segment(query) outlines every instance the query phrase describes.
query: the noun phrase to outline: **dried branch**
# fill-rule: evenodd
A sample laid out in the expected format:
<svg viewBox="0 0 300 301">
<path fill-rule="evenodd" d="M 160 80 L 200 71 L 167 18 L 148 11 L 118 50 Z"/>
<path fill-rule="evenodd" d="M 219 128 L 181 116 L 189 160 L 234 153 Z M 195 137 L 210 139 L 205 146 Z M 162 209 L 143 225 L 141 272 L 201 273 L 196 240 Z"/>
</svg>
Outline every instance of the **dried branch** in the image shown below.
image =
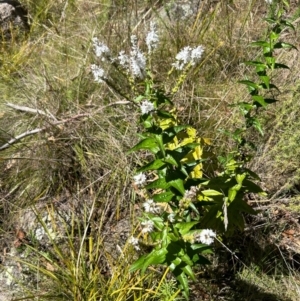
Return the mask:
<svg viewBox="0 0 300 301">
<path fill-rule="evenodd" d="M 30 108 L 25 106 L 21 106 L 10 103 L 6 103 L 5 105 L 12 108 L 20 111 L 25 112 L 36 114 L 42 115 L 54 120 L 57 121 L 57 119 L 51 114 L 49 114 L 41 110 L 37 109 Z"/>
<path fill-rule="evenodd" d="M 33 135 L 48 129 L 53 126 L 60 125 L 69 122 L 71 122 L 77 119 L 85 117 L 91 117 L 99 113 L 104 109 L 111 106 L 118 105 L 128 104 L 132 102 L 128 101 L 124 100 L 125 101 L 118 101 L 99 108 L 92 113 L 94 114 L 88 113 L 83 113 L 75 115 L 72 116 L 66 119 L 58 121 L 55 117 L 48 114 L 41 110 L 29 108 L 29 107 L 15 105 L 10 103 L 6 103 L 6 105 L 14 109 L 19 110 L 25 112 L 34 113 L 42 115 L 55 120 L 51 122 L 50 121 L 50 125 L 41 128 L 37 128 L 33 130 L 27 131 L 11 139 L 6 143 L 4 145 L 0 146 L 0 151 L 8 148 L 12 145 L 24 138 L 28 136 Z"/>
</svg>

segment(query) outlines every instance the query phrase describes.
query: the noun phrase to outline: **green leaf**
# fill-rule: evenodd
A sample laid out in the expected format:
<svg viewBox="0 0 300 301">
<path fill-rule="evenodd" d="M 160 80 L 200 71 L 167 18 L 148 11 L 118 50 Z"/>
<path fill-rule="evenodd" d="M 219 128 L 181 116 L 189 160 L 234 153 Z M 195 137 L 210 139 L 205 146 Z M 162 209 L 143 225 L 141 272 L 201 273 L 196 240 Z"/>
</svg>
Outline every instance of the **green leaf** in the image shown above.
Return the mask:
<svg viewBox="0 0 300 301">
<path fill-rule="evenodd" d="M 254 128 L 256 128 L 261 135 L 264 136 L 263 129 L 262 131 L 261 124 L 257 118 L 253 118 L 252 120 L 252 124 Z"/>
<path fill-rule="evenodd" d="M 173 265 L 177 266 L 176 267 L 181 264 L 182 260 L 178 257 L 177 257 L 173 260 L 172 261 Z"/>
<path fill-rule="evenodd" d="M 155 138 L 150 137 L 145 139 L 144 139 L 137 144 L 133 147 L 127 152 L 129 154 L 135 151 L 143 149 L 153 151 L 151 152 L 156 153 L 160 150 L 159 149 L 157 142 Z"/>
<path fill-rule="evenodd" d="M 184 186 L 183 181 L 182 179 L 175 179 L 177 180 L 173 180 L 169 182 L 168 182 L 170 186 L 174 187 L 176 189 L 183 195 L 185 194 L 185 190 Z"/>
<path fill-rule="evenodd" d="M 206 189 L 208 190 L 204 190 L 200 192 L 205 196 L 209 196 L 208 197 L 212 196 L 223 195 L 222 193 L 216 190 L 210 189 Z"/>
<path fill-rule="evenodd" d="M 196 280 L 195 276 L 190 265 L 187 265 L 182 268 L 183 272 L 187 275 L 194 281 L 196 281 Z"/>
<path fill-rule="evenodd" d="M 286 69 L 290 69 L 287 65 L 279 63 L 275 63 L 274 65 L 274 69 L 281 69 L 279 68 Z"/>
<path fill-rule="evenodd" d="M 191 222 L 184 222 L 178 223 L 174 226 L 179 229 L 180 234 L 183 235 L 187 234 L 194 225 L 198 224 L 198 221 L 195 221 Z"/>
<path fill-rule="evenodd" d="M 257 67 L 261 70 L 263 70 L 267 69 L 267 65 L 265 63 L 258 61 L 246 61 L 245 64 L 247 65 L 251 65 Z"/>
<path fill-rule="evenodd" d="M 253 82 L 249 80 L 242 80 L 237 82 L 248 86 L 249 90 L 252 91 L 259 90 L 260 88 L 260 86 L 254 82 Z"/>
<path fill-rule="evenodd" d="M 142 269 L 144 263 L 147 256 L 147 254 L 143 255 L 138 259 L 131 265 L 129 270 L 130 272 L 134 272 L 134 271 Z"/>
<path fill-rule="evenodd" d="M 164 263 L 166 259 L 166 255 L 168 252 L 166 248 L 161 248 L 163 249 L 154 250 L 149 254 L 146 257 L 142 268 L 141 271 L 142 275 L 145 272 L 149 265 L 155 265 Z"/>
<path fill-rule="evenodd" d="M 182 261 L 191 266 L 193 265 L 193 262 L 187 253 L 183 254 L 181 257 Z"/>
<path fill-rule="evenodd" d="M 212 249 L 210 248 L 212 247 L 205 244 L 192 244 L 191 247 L 191 249 L 196 251 L 196 250 L 201 253 L 209 254 L 213 253 Z"/>
<path fill-rule="evenodd" d="M 167 154 L 165 158 L 162 160 L 165 162 L 175 166 L 178 167 L 178 163 L 174 157 L 169 154 Z"/>
<path fill-rule="evenodd" d="M 166 191 L 168 192 L 165 192 L 158 194 L 153 195 L 152 199 L 156 202 L 170 202 L 175 195 L 175 194 L 170 191 Z"/>
<path fill-rule="evenodd" d="M 238 190 L 233 187 L 229 189 L 228 193 L 228 197 L 229 201 L 230 201 L 232 202 L 235 198 L 237 194 Z"/>
<path fill-rule="evenodd" d="M 263 82 L 267 88 L 268 90 L 269 88 L 270 80 L 269 76 L 264 75 L 260 75 L 259 77 Z"/>
<path fill-rule="evenodd" d="M 145 95 L 140 95 L 134 99 L 134 102 L 139 102 L 146 98 Z"/>
<path fill-rule="evenodd" d="M 165 189 L 169 188 L 170 184 L 166 182 L 165 178 L 160 178 L 152 182 L 145 186 L 146 189 L 156 189 L 160 188 L 161 189 Z"/>
<path fill-rule="evenodd" d="M 281 49 L 279 48 L 292 49 L 298 50 L 295 46 L 289 43 L 283 42 L 277 42 L 274 46 L 274 48 Z"/>
<path fill-rule="evenodd" d="M 176 276 L 176 278 L 180 284 L 180 288 L 184 291 L 182 293 L 186 299 L 187 301 L 189 298 L 189 289 L 188 280 L 184 272 L 182 272 L 182 273 Z"/>
<path fill-rule="evenodd" d="M 173 128 L 173 129 L 176 134 L 182 131 L 183 130 L 184 130 L 190 127 L 190 125 L 179 125 L 174 127 Z"/>
<path fill-rule="evenodd" d="M 269 43 L 265 41 L 258 41 L 250 43 L 250 46 L 257 47 L 268 47 L 269 45 Z"/>
<path fill-rule="evenodd" d="M 241 185 L 244 180 L 246 177 L 246 173 L 242 173 L 244 174 L 237 174 L 235 178 L 236 178 L 237 183 Z"/>
<path fill-rule="evenodd" d="M 169 119 L 171 119 L 175 121 L 174 115 L 168 112 L 169 111 L 157 110 L 156 113 L 160 118 Z"/>
<path fill-rule="evenodd" d="M 153 161 L 138 169 L 137 171 L 138 173 L 149 170 L 155 170 L 160 169 L 160 168 L 165 166 L 166 164 L 163 160 L 159 159 L 157 159 Z"/>
<path fill-rule="evenodd" d="M 247 179 L 243 181 L 243 185 L 245 188 L 247 192 L 260 193 L 264 192 L 264 190 L 258 185 Z"/>
<path fill-rule="evenodd" d="M 295 32 L 295 28 L 292 23 L 286 20 L 282 19 L 281 21 L 280 19 L 280 24 L 281 24 L 294 30 Z"/>
</svg>

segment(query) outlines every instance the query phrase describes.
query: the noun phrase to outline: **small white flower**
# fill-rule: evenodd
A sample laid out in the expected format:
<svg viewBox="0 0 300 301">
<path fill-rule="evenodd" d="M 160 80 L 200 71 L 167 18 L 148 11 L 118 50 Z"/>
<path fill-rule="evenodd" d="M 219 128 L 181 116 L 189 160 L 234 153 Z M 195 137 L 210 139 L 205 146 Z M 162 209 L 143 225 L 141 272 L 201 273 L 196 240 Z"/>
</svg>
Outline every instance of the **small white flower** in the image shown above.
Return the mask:
<svg viewBox="0 0 300 301">
<path fill-rule="evenodd" d="M 153 103 L 149 102 L 151 101 L 145 100 L 141 103 L 141 105 L 140 106 L 142 114 L 147 114 L 154 110 L 155 109 Z"/>
<path fill-rule="evenodd" d="M 146 63 L 146 59 L 144 55 L 140 50 L 137 44 L 137 39 L 135 35 L 131 36 L 132 49 L 130 53 L 130 61 L 131 71 L 133 75 L 134 76 L 143 79 L 145 75 Z"/>
<path fill-rule="evenodd" d="M 154 228 L 154 223 L 150 220 L 146 221 L 145 221 L 140 224 L 144 227 L 143 228 L 141 232 L 144 233 L 142 234 L 152 232 Z"/>
<path fill-rule="evenodd" d="M 137 251 L 140 250 L 139 243 L 138 239 L 132 236 L 131 236 L 128 241 L 128 243 L 132 245 Z"/>
<path fill-rule="evenodd" d="M 199 61 L 200 61 L 201 58 L 204 51 L 204 50 L 203 46 L 199 46 L 195 48 L 194 48 L 191 53 L 191 57 L 192 65 L 194 65 Z"/>
<path fill-rule="evenodd" d="M 195 240 L 200 241 L 201 243 L 209 245 L 213 243 L 216 236 L 216 234 L 213 230 L 209 229 L 205 229 L 201 231 L 201 233 L 196 235 Z"/>
<path fill-rule="evenodd" d="M 105 72 L 102 68 L 94 64 L 92 65 L 91 66 L 91 70 L 93 74 L 95 81 L 99 83 L 102 83 L 104 78 L 105 78 L 104 74 Z"/>
<path fill-rule="evenodd" d="M 146 181 L 146 177 L 145 174 L 141 173 L 138 174 L 133 177 L 134 180 L 134 184 L 137 185 L 141 185 Z"/>
<path fill-rule="evenodd" d="M 178 70 L 182 70 L 187 63 L 191 60 L 191 52 L 192 48 L 189 46 L 185 46 L 176 56 L 176 62 L 172 65 Z"/>
<path fill-rule="evenodd" d="M 195 65 L 200 60 L 204 50 L 203 46 L 198 46 L 194 48 L 194 49 L 189 46 L 185 46 L 176 56 L 176 62 L 172 64 L 177 70 L 181 70 L 189 63 L 191 63 L 191 65 Z"/>
<path fill-rule="evenodd" d="M 99 41 L 97 37 L 95 37 L 92 39 L 95 53 L 97 57 L 102 59 L 102 61 L 103 61 L 110 56 L 110 50 L 107 45 L 102 42 Z"/>
<path fill-rule="evenodd" d="M 187 199 L 192 200 L 195 196 L 196 198 L 197 192 L 197 188 L 196 186 L 192 186 L 191 188 L 190 186 L 190 190 L 186 191 L 184 195 L 184 199 Z"/>
<path fill-rule="evenodd" d="M 158 45 L 159 39 L 156 28 L 156 24 L 153 22 L 151 22 L 150 25 L 150 31 L 147 35 L 146 39 L 146 43 L 148 48 L 148 52 L 150 53 L 155 49 L 156 49 Z"/>
<path fill-rule="evenodd" d="M 120 65 L 124 67 L 124 68 L 128 68 L 129 64 L 129 57 L 126 55 L 124 50 L 123 50 L 119 52 L 119 56 L 118 57 Z"/>
<path fill-rule="evenodd" d="M 168 215 L 168 218 L 169 222 L 174 223 L 175 221 L 175 215 L 176 214 L 172 213 Z"/>
<path fill-rule="evenodd" d="M 160 207 L 151 199 L 147 200 L 147 201 L 143 203 L 143 206 L 145 210 L 145 212 L 150 213 L 160 213 Z"/>
<path fill-rule="evenodd" d="M 273 1 L 271 0 L 265 0 L 267 4 L 272 4 Z"/>
</svg>

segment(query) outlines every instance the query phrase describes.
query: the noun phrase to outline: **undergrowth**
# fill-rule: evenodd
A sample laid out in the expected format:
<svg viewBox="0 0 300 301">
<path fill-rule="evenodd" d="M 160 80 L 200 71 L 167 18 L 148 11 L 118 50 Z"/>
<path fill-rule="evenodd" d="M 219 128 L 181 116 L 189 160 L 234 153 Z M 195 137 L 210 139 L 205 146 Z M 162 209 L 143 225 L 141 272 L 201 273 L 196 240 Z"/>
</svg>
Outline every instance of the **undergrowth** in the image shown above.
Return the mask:
<svg viewBox="0 0 300 301">
<path fill-rule="evenodd" d="M 140 198 L 132 186 L 132 177 L 136 169 L 147 161 L 148 155 L 125 154 L 138 140 L 136 134 L 141 128 L 135 107 L 108 87 L 94 83 L 90 67 L 94 62 L 91 40 L 94 36 L 101 37 L 115 53 L 130 49 L 130 35 L 135 34 L 143 41 L 150 21 L 155 19 L 160 29 L 161 44 L 153 59 L 156 63 L 154 73 L 157 80 L 169 91 L 175 78 L 174 73 L 165 76 L 174 57 L 184 45 L 204 45 L 206 54 L 200 66 L 189 75 L 174 97 L 179 117 L 186 123 L 190 124 L 204 137 L 211 138 L 213 150 L 221 153 L 235 146 L 219 129 L 231 130 L 243 122 L 237 109 L 227 106 L 241 100 L 247 88 L 237 84 L 246 74 L 250 78 L 255 72 L 242 63 L 248 60 L 255 60 L 260 53 L 247 45 L 266 34 L 263 18 L 271 15 L 272 7 L 263 1 L 201 1 L 197 14 L 185 20 L 167 18 L 164 6 L 167 1 L 83 1 L 25 0 L 21 3 L 28 8 L 31 26 L 27 37 L 0 43 L 0 149 L 0 163 L 1 231 L 3 235 L 0 246 L 10 260 L 18 261 L 28 275 L 23 282 L 14 275 L 15 300 L 22 298 L 44 300 L 181 300 L 181 296 L 170 273 L 159 268 L 152 268 L 143 276 L 129 271 L 130 263 L 136 259 L 135 250 L 125 241 L 139 226 L 137 218 L 141 211 Z M 229 251 L 217 243 L 215 247 L 219 259 L 212 260 L 213 265 L 197 272 L 198 285 L 191 284 L 191 300 L 217 300 L 224 297 L 228 300 L 299 300 L 299 274 L 291 262 L 288 254 L 280 251 L 271 254 L 268 248 L 247 250 L 248 241 L 242 240 L 244 255 L 239 257 L 239 246 L 232 239 L 229 243 Z M 274 74 L 274 80 L 282 91 L 280 101 L 264 114 L 262 122 L 266 131 L 264 139 L 252 134 L 259 144 L 251 168 L 261 176 L 264 186 L 277 201 L 299 194 L 299 121 L 298 99 L 299 93 L 299 54 L 284 50 L 279 58 L 291 68 L 290 73 Z M 37 240 L 37 234 L 23 219 L 27 211 L 34 212 L 37 227 L 44 230 L 44 240 Z M 299 8 L 295 1 L 291 1 L 290 8 L 286 8 L 285 15 L 299 31 Z M 123 91 L 130 90 L 120 75 L 113 83 Z M 290 42 L 299 47 L 299 36 L 286 35 Z M 59 223 L 54 217 L 61 212 L 69 212 Z M 16 237 L 14 231 L 24 229 L 25 237 Z M 276 270 L 265 271 L 275 263 L 282 266 Z M 267 244 L 267 237 L 262 234 L 260 244 Z M 265 224 L 254 229 L 264 232 Z M 250 203 L 260 207 L 260 199 Z M 236 233 L 236 240 L 241 241 L 242 234 Z M 53 231 L 59 239 L 50 238 Z M 43 219 L 46 213 L 54 218 Z M 261 258 L 261 262 L 255 262 L 254 257 Z M 273 255 L 278 259 L 269 263 Z M 106 240 L 115 235 L 115 241 Z"/>
</svg>

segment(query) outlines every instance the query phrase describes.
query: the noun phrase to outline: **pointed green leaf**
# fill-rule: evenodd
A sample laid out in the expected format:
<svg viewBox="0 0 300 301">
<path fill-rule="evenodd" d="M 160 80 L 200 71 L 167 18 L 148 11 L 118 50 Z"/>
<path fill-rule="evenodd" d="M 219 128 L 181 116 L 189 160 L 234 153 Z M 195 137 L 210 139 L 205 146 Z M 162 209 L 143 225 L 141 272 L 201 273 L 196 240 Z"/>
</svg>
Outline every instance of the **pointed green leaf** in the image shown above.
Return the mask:
<svg viewBox="0 0 300 301">
<path fill-rule="evenodd" d="M 130 272 L 134 272 L 134 271 L 142 269 L 142 268 L 144 264 L 144 262 L 147 256 L 147 254 L 143 255 L 138 259 L 131 265 L 129 270 Z"/>
<path fill-rule="evenodd" d="M 184 272 L 183 272 L 177 276 L 176 277 L 176 278 L 180 284 L 180 288 L 183 290 L 182 293 L 186 299 L 187 301 L 189 298 L 189 291 L 188 280 Z"/>
<path fill-rule="evenodd" d="M 182 268 L 183 272 L 187 275 L 194 281 L 196 281 L 196 280 L 195 276 L 190 265 L 187 265 Z"/>
<path fill-rule="evenodd" d="M 255 41 L 257 42 L 253 42 L 249 45 L 251 46 L 256 47 L 268 47 L 269 45 L 269 43 L 265 41 Z"/>
<path fill-rule="evenodd" d="M 153 151 L 151 152 L 156 153 L 160 150 L 159 149 L 156 139 L 150 137 L 145 139 L 144 139 L 137 144 L 133 147 L 127 152 L 128 154 L 134 151 L 135 151 L 143 149 Z"/>
<path fill-rule="evenodd" d="M 166 248 L 161 248 L 163 249 L 154 250 L 149 254 L 147 255 L 142 268 L 141 270 L 142 274 L 145 272 L 149 265 L 153 265 L 160 264 L 164 263 L 166 259 L 166 255 L 168 252 Z"/>
<path fill-rule="evenodd" d="M 279 68 L 286 69 L 290 69 L 287 65 L 279 63 L 275 63 L 274 65 L 274 69 L 281 69 Z"/>
<path fill-rule="evenodd" d="M 168 192 L 165 192 L 158 194 L 153 195 L 152 198 L 155 202 L 170 202 L 175 195 L 175 194 L 170 191 L 166 191 Z"/>
<path fill-rule="evenodd" d="M 204 190 L 200 192 L 205 196 L 209 196 L 208 197 L 212 196 L 223 195 L 222 193 L 216 190 L 210 189 L 206 189 L 208 190 Z"/>
<path fill-rule="evenodd" d="M 237 82 L 248 86 L 249 90 L 252 91 L 260 89 L 260 86 L 254 82 L 253 82 L 249 80 L 242 80 Z"/>
<path fill-rule="evenodd" d="M 179 229 L 180 234 L 183 235 L 187 234 L 194 225 L 198 224 L 198 221 L 195 221 L 191 222 L 186 222 L 178 223 L 174 226 Z"/>
<path fill-rule="evenodd" d="M 174 187 L 176 189 L 183 195 L 185 194 L 185 190 L 184 186 L 183 181 L 182 179 L 175 179 L 177 180 L 173 180 L 169 182 L 168 182 L 170 186 Z"/>
<path fill-rule="evenodd" d="M 289 43 L 283 42 L 277 42 L 274 46 L 274 48 L 280 49 L 281 48 L 292 49 L 290 48 L 297 50 L 298 50 L 295 46 Z"/>
<path fill-rule="evenodd" d="M 167 163 L 168 163 L 177 167 L 178 167 L 178 163 L 177 163 L 176 159 L 169 154 L 167 154 L 165 159 L 162 160 Z"/>
<path fill-rule="evenodd" d="M 149 170 L 155 170 L 160 169 L 160 168 L 165 166 L 166 164 L 166 163 L 162 161 L 164 160 L 159 159 L 155 160 L 138 169 L 137 171 L 138 173 Z"/>
<path fill-rule="evenodd" d="M 166 182 L 165 178 L 160 178 L 152 182 L 145 186 L 146 189 L 155 189 L 159 188 L 161 189 L 165 189 L 169 188 L 170 185 Z"/>
</svg>

